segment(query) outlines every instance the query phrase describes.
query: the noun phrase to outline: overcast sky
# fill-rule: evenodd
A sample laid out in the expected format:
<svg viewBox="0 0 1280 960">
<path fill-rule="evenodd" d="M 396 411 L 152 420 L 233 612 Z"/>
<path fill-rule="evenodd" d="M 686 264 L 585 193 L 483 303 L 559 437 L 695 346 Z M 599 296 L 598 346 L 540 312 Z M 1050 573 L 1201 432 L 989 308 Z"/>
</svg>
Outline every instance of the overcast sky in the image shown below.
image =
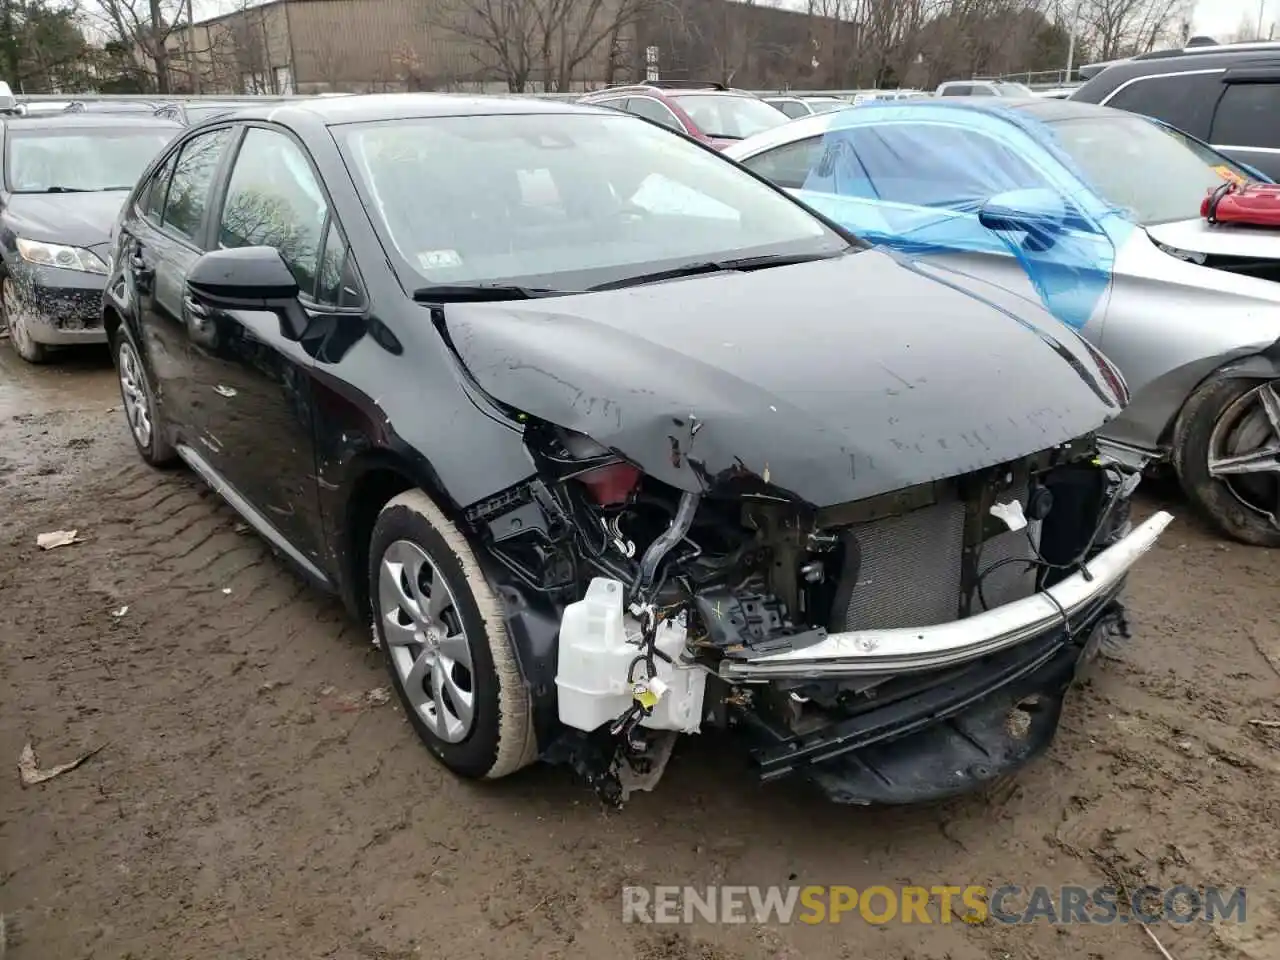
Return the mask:
<svg viewBox="0 0 1280 960">
<path fill-rule="evenodd" d="M 1255 30 L 1261 2 L 1264 9 L 1263 30 L 1264 37 L 1271 25 L 1280 15 L 1280 0 L 1197 0 L 1193 33 L 1224 38 L 1235 33 L 1246 16 Z M 194 0 L 195 15 L 197 20 L 225 12 L 236 7 L 236 0 Z"/>
<path fill-rule="evenodd" d="M 1211 0 L 1198 0 L 1195 15 L 1194 32 L 1222 38 L 1236 33 L 1243 20 L 1248 19 L 1252 29 L 1256 31 L 1260 8 L 1263 13 L 1263 31 L 1264 38 L 1277 16 L 1280 4 L 1275 0 Z"/>
</svg>

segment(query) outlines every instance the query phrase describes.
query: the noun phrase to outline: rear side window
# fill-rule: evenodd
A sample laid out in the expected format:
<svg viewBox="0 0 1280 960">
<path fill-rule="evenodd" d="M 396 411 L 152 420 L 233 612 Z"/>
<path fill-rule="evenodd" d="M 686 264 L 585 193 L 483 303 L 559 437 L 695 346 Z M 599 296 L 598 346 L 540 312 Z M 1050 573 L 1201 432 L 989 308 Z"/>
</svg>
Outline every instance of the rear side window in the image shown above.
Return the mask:
<svg viewBox="0 0 1280 960">
<path fill-rule="evenodd" d="M 634 114 L 659 123 L 671 129 L 679 130 L 683 129 L 671 111 L 663 104 L 653 99 L 641 97 L 634 97 L 629 100 L 628 111 Z"/>
<path fill-rule="evenodd" d="M 972 85 L 966 84 L 956 84 L 944 88 L 940 95 L 943 96 L 965 96 L 970 95 L 973 89 Z"/>
<path fill-rule="evenodd" d="M 1280 84 L 1272 83 L 1228 84 L 1219 103 L 1214 119 L 1211 140 L 1217 144 L 1272 148 L 1280 147 L 1280 126 L 1275 122 L 1280 115 Z"/>
<path fill-rule="evenodd" d="M 143 217 L 158 227 L 161 222 L 165 200 L 177 157 L 176 153 L 170 156 L 153 175 L 140 197 L 138 205 Z"/>
<path fill-rule="evenodd" d="M 1205 74 L 1171 75 L 1141 78 L 1120 89 L 1102 102 L 1106 105 L 1156 118 L 1200 138 L 1207 138 L 1215 104 L 1222 90 L 1221 71 Z"/>
<path fill-rule="evenodd" d="M 200 232 L 217 168 L 232 133 L 231 128 L 222 128 L 196 137 L 186 143 L 178 154 L 164 208 L 163 226 L 193 241 Z"/>
</svg>

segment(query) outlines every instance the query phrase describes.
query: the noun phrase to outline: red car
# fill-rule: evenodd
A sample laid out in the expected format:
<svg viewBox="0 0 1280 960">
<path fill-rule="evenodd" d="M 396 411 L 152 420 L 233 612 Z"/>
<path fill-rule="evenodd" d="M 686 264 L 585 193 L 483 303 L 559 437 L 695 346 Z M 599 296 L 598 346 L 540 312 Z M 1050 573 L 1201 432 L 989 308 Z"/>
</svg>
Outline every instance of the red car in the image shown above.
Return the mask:
<svg viewBox="0 0 1280 960">
<path fill-rule="evenodd" d="M 731 89 L 722 84 L 686 81 L 655 82 L 606 88 L 584 96 L 579 102 L 615 108 L 646 118 L 683 133 L 718 149 L 757 133 L 788 122 L 789 117 L 750 92 Z"/>
</svg>

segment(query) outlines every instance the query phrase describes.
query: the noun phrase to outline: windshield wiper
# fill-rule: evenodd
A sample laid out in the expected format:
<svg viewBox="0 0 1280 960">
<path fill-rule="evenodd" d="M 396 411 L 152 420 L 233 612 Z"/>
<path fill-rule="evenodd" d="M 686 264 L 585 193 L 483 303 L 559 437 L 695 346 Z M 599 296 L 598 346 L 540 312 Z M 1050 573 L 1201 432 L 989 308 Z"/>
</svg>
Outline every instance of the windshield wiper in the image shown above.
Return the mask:
<svg viewBox="0 0 1280 960">
<path fill-rule="evenodd" d="M 563 295 L 574 292 L 555 289 L 503 284 L 438 284 L 416 289 L 412 294 L 412 300 L 421 303 L 447 303 L 525 300 L 557 295 Z"/>
<path fill-rule="evenodd" d="M 778 254 L 710 261 L 693 262 L 665 270 L 614 280 L 588 288 L 594 292 L 623 288 L 668 280 L 722 272 L 746 272 L 773 267 L 784 266 L 829 259 L 842 255 L 848 250 L 835 252 L 796 254 Z"/>
<path fill-rule="evenodd" d="M 72 187 L 68 186 L 54 185 L 46 188 L 44 192 L 49 193 L 71 193 L 96 192 L 86 188 Z"/>
</svg>

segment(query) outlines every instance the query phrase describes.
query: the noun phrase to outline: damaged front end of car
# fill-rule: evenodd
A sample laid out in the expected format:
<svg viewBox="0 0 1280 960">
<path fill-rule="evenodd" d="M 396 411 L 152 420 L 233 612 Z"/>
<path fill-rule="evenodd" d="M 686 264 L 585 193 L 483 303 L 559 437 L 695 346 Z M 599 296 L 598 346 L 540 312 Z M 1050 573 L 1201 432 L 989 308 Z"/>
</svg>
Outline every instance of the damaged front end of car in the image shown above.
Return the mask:
<svg viewBox="0 0 1280 960">
<path fill-rule="evenodd" d="M 1065 691 L 1081 665 L 1112 637 L 1128 635 L 1120 593 L 1125 574 L 1171 520 L 1163 512 L 1134 527 L 1128 500 L 1141 474 L 1100 457 L 1087 439 L 973 473 L 823 510 L 760 489 L 727 497 L 681 492 L 649 477 L 626 459 L 580 435 L 532 421 L 525 436 L 539 463 L 539 479 L 470 511 L 495 558 L 528 596 L 550 597 L 561 614 L 553 691 L 559 730 L 548 754 L 576 765 L 607 799 L 618 801 L 662 767 L 677 734 L 733 726 L 746 735 L 763 780 L 799 772 L 841 802 L 912 802 L 961 792 L 1004 773 L 1043 750 L 1053 736 Z"/>
<path fill-rule="evenodd" d="M 592 381 L 587 366 L 601 367 L 596 320 L 579 327 L 579 360 L 554 358 L 537 307 L 458 311 L 441 329 L 460 362 L 460 377 L 476 401 L 519 428 L 536 471 L 530 479 L 465 511 L 508 605 L 508 624 L 530 689 L 543 759 L 570 763 L 612 803 L 657 782 L 678 734 L 731 729 L 745 740 L 762 780 L 803 775 L 839 803 L 905 803 L 953 795 L 1007 773 L 1042 751 L 1053 738 L 1065 692 L 1080 667 L 1127 628 L 1120 596 L 1126 573 L 1173 518 L 1164 512 L 1133 524 L 1129 504 L 1143 467 L 1109 456 L 1082 422 L 1098 425 L 1123 404 L 1123 384 L 1102 358 L 1073 343 L 1063 380 L 1047 365 L 1037 374 L 1046 392 L 1063 391 L 1054 416 L 991 418 L 970 434 L 956 433 L 936 399 L 889 396 L 874 415 L 849 415 L 824 386 L 754 385 L 727 361 L 646 391 L 618 372 L 609 384 Z M 875 422 L 893 423 L 909 401 L 928 411 L 906 452 L 873 437 Z M 621 370 L 647 369 L 646 347 L 635 347 Z M 963 364 L 959 338 L 938 337 L 947 356 Z M 931 459 L 949 435 L 966 454 Z M 918 363 L 932 364 L 927 341 L 911 339 Z M 984 348 L 1001 355 L 998 326 Z M 697 412 L 670 412 L 695 395 Z M 889 378 L 912 379 L 905 360 Z M 850 374 L 870 383 L 873 363 Z"/>
</svg>

